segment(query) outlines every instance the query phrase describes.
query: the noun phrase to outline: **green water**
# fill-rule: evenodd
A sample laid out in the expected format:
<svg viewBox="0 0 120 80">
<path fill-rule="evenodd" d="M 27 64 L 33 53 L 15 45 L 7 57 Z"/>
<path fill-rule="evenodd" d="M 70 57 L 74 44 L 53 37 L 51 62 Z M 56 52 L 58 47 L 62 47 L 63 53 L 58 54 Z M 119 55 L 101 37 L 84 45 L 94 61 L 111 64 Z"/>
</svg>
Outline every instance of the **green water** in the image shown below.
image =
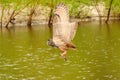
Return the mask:
<svg viewBox="0 0 120 80">
<path fill-rule="evenodd" d="M 67 55 L 68 59 L 69 60 L 65 61 L 61 58 L 60 53 L 60 52 L 57 48 L 53 48 L 49 46 L 47 46 L 46 42 L 50 37 L 51 32 L 50 31 L 48 27 L 44 25 L 38 26 L 33 26 L 32 29 L 28 29 L 30 28 L 24 26 L 20 27 L 11 28 L 0 31 L 0 80 L 120 80 L 120 22 L 116 22 L 114 23 L 110 23 L 110 25 L 103 24 L 99 25 L 98 23 L 80 23 L 75 37 L 73 41 L 73 42 L 77 47 L 77 51 L 69 50 Z"/>
</svg>

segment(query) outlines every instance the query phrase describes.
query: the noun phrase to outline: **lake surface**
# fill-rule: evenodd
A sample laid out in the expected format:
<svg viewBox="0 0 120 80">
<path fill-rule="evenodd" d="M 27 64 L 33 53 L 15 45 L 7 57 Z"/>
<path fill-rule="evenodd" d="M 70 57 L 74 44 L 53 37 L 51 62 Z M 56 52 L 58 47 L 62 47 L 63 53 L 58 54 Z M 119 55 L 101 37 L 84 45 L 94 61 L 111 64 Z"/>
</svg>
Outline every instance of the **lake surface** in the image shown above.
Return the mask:
<svg viewBox="0 0 120 80">
<path fill-rule="evenodd" d="M 53 48 L 49 46 L 47 46 L 46 42 L 51 36 L 51 31 L 48 26 L 44 25 L 38 26 L 33 26 L 31 29 L 25 26 L 19 27 L 12 27 L 8 29 L 4 29 L 0 31 L 0 80 L 120 80 L 120 22 L 113 22 L 108 25 L 104 24 L 95 23 L 88 22 L 84 22 L 80 23 L 75 37 L 73 41 L 73 42 L 77 47 L 77 51 L 69 50 L 67 55 L 68 59 L 69 60 L 65 61 L 60 57 L 60 52 L 57 48 Z"/>
</svg>

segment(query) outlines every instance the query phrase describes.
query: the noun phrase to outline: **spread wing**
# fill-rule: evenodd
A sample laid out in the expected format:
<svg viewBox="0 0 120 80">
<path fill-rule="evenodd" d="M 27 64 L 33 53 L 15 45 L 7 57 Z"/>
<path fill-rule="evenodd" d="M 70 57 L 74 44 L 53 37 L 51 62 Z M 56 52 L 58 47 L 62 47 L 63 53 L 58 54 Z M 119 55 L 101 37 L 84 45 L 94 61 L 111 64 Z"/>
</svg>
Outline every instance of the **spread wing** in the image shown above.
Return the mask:
<svg viewBox="0 0 120 80">
<path fill-rule="evenodd" d="M 70 40 L 73 40 L 74 36 L 75 36 L 78 25 L 78 23 L 77 22 L 74 22 L 70 23 L 70 30 L 71 28 L 70 33 Z"/>
<path fill-rule="evenodd" d="M 63 44 L 67 42 L 72 42 L 70 41 L 74 38 L 76 31 L 77 27 L 75 22 L 71 23 L 69 21 L 69 13 L 67 8 L 64 4 L 61 4 L 57 5 L 54 12 L 53 23 L 53 41 L 56 42 L 54 43 L 58 45 L 58 46 Z"/>
<path fill-rule="evenodd" d="M 69 26 L 69 18 L 68 11 L 67 7 L 63 4 L 58 4 L 60 5 L 57 5 L 54 12 L 53 25 L 53 41 L 59 45 L 61 45 L 67 41 L 67 38 L 69 34 L 69 30 L 67 30 Z"/>
<path fill-rule="evenodd" d="M 69 21 L 69 13 L 68 9 L 65 5 L 61 3 L 62 4 L 58 4 L 55 9 L 54 14 L 54 15 L 58 15 L 62 23 L 63 22 Z"/>
</svg>

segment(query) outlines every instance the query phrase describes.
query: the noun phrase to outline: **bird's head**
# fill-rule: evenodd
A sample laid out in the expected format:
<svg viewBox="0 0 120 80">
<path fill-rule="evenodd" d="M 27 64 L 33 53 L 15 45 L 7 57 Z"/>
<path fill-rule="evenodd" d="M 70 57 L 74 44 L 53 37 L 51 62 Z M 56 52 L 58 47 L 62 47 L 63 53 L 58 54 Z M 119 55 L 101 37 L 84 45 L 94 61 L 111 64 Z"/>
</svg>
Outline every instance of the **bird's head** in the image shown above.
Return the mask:
<svg viewBox="0 0 120 80">
<path fill-rule="evenodd" d="M 47 44 L 48 45 L 53 47 L 57 47 L 55 44 L 52 39 L 48 39 Z"/>
</svg>

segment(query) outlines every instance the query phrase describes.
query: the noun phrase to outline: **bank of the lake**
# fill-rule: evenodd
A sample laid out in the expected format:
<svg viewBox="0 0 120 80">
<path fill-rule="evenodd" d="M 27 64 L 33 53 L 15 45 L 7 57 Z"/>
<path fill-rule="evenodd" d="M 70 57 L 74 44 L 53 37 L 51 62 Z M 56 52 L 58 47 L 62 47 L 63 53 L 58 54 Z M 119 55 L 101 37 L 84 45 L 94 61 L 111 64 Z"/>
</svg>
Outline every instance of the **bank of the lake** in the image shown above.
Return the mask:
<svg viewBox="0 0 120 80">
<path fill-rule="evenodd" d="M 77 8 L 72 7 L 72 4 L 66 4 L 67 7 L 68 5 L 70 16 L 71 21 L 73 20 L 77 20 L 78 22 L 85 21 L 93 21 L 100 20 L 100 17 L 102 21 L 105 21 L 107 17 L 108 8 L 107 8 L 105 3 L 103 2 L 99 2 L 97 6 L 91 5 L 80 4 Z M 1 12 L 3 13 L 0 13 L 1 18 L 0 21 L 0 25 L 2 22 L 2 26 L 5 26 L 9 20 L 13 12 L 15 16 L 11 19 L 9 26 L 20 26 L 27 25 L 28 22 L 31 15 L 31 7 L 29 6 L 24 8 L 24 5 L 22 5 L 22 7 L 14 12 L 15 6 L 14 4 L 9 4 L 9 9 L 8 7 L 3 9 L 2 5 L 1 4 L 0 11 Z M 50 6 L 44 6 L 40 4 L 35 8 L 35 9 L 31 18 L 31 24 L 33 25 L 48 24 L 49 18 L 50 18 L 51 8 Z M 119 20 L 120 18 L 120 12 L 113 9 L 112 9 L 110 14 L 110 18 L 108 19 L 113 20 Z M 96 7 L 99 9 L 97 10 Z M 98 11 L 99 10 L 99 13 Z"/>
</svg>

